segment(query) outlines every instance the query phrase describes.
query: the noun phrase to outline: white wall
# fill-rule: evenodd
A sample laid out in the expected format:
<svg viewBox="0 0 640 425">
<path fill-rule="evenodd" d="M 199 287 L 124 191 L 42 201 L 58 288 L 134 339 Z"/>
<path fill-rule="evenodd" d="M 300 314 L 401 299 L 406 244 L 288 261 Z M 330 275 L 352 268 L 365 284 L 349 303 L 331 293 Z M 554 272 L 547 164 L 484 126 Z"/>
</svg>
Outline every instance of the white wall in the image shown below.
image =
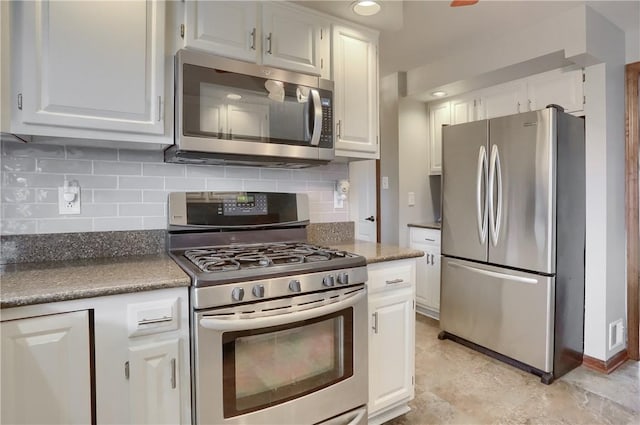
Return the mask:
<svg viewBox="0 0 640 425">
<path fill-rule="evenodd" d="M 399 200 L 399 146 L 398 105 L 402 82 L 407 77 L 403 74 L 396 73 L 383 77 L 380 81 L 380 132 L 381 136 L 380 153 L 380 172 L 381 178 L 388 178 L 389 186 L 386 190 L 380 182 L 380 215 L 381 226 L 380 242 L 388 244 L 398 244 L 399 240 L 398 232 L 399 214 L 398 204 Z"/>
<path fill-rule="evenodd" d="M 464 82 L 470 91 L 490 82 L 506 81 L 574 63 L 585 68 L 586 122 L 586 188 L 587 198 L 585 334 L 585 355 L 606 361 L 625 347 L 608 347 L 609 323 L 620 318 L 626 319 L 625 239 L 624 222 L 624 89 L 625 33 L 588 7 L 579 6 L 564 13 L 513 34 L 509 34 L 482 49 L 460 52 L 431 64 L 409 71 L 407 77 L 407 94 L 421 99 L 425 93 L 450 84 Z M 421 109 L 418 103 L 402 100 L 400 126 L 401 134 L 405 126 L 410 134 L 400 138 L 401 147 L 400 220 L 401 225 L 427 213 L 424 208 L 411 210 L 402 205 L 409 187 L 420 188 L 424 183 L 424 174 L 412 177 L 410 171 L 405 171 L 403 161 L 414 161 L 407 164 L 415 166 L 415 156 L 425 159 L 427 155 L 413 146 L 414 132 L 422 130 L 422 123 L 416 124 L 415 111 Z"/>
<path fill-rule="evenodd" d="M 172 191 L 203 190 L 218 191 L 233 190 L 297 192 L 309 194 L 311 222 L 327 222 L 348 221 L 348 204 L 342 209 L 333 209 L 333 188 L 337 180 L 349 178 L 347 163 L 337 163 L 300 170 L 274 169 L 247 167 L 164 164 L 162 151 L 145 151 L 104 147 L 80 147 L 30 143 L 2 142 L 1 169 L 2 182 L 1 191 L 2 204 L 0 234 L 21 234 L 156 229 L 166 229 L 167 194 Z M 58 215 L 57 187 L 62 186 L 65 177 L 80 183 L 82 213 L 78 215 Z"/>
</svg>

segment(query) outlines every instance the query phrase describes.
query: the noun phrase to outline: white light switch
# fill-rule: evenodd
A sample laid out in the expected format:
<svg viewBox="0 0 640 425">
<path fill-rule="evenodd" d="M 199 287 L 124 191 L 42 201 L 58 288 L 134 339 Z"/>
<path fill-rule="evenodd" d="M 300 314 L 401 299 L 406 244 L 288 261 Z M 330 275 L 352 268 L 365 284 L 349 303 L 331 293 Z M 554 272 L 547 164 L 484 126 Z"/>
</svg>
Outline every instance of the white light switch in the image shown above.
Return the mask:
<svg viewBox="0 0 640 425">
<path fill-rule="evenodd" d="M 415 206 L 415 192 L 408 192 L 408 206 Z"/>
<path fill-rule="evenodd" d="M 389 189 L 389 180 L 388 176 L 383 176 L 382 179 L 382 189 Z"/>
</svg>

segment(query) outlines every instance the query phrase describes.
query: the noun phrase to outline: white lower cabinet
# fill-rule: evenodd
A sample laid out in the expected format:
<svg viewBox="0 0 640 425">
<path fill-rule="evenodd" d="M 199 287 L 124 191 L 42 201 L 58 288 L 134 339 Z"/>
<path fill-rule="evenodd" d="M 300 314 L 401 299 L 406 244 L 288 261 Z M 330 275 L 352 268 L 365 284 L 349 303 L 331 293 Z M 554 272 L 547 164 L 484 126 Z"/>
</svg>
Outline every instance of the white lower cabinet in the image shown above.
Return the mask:
<svg viewBox="0 0 640 425">
<path fill-rule="evenodd" d="M 189 346 L 188 288 L 166 289 L 12 308 L 0 310 L 2 325 L 2 423 L 13 424 L 39 423 L 62 424 L 90 423 L 119 424 L 187 424 L 191 422 Z"/>
<path fill-rule="evenodd" d="M 179 380 L 180 344 L 180 339 L 172 339 L 172 340 L 129 347 L 130 406 L 132 423 L 139 424 L 177 424 L 181 422 L 180 411 L 180 384 Z"/>
<path fill-rule="evenodd" d="M 368 283 L 369 299 L 369 400 L 368 404 L 369 424 L 380 424 L 409 411 L 408 402 L 414 398 L 415 313 L 414 304 L 415 259 L 408 259 L 371 264 L 368 267 L 369 279 Z"/>
<path fill-rule="evenodd" d="M 416 278 L 416 312 L 438 319 L 439 317 L 440 293 L 440 258 L 441 250 L 440 246 L 441 234 L 440 230 L 414 227 L 410 227 L 409 233 L 410 237 L 410 247 L 425 252 L 424 256 L 418 259 L 417 263 Z"/>
<path fill-rule="evenodd" d="M 1 352 L 1 423 L 6 424 L 91 424 L 93 415 L 91 401 L 94 391 L 91 379 L 91 368 L 89 312 L 85 310 L 59 314 L 45 315 L 1 322 L 2 343 Z"/>
</svg>

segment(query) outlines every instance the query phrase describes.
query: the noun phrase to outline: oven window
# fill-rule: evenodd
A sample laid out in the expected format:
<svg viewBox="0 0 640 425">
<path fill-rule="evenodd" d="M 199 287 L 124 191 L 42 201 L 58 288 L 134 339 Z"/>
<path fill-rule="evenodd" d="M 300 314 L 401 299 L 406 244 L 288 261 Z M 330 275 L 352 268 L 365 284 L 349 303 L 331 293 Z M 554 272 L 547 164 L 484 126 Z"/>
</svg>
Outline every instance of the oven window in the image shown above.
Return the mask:
<svg viewBox="0 0 640 425">
<path fill-rule="evenodd" d="M 246 331 L 232 332 L 223 334 L 223 383 L 224 417 L 232 417 L 282 403 L 332 385 L 353 375 L 353 308 L 318 318 L 282 326 Z"/>
</svg>

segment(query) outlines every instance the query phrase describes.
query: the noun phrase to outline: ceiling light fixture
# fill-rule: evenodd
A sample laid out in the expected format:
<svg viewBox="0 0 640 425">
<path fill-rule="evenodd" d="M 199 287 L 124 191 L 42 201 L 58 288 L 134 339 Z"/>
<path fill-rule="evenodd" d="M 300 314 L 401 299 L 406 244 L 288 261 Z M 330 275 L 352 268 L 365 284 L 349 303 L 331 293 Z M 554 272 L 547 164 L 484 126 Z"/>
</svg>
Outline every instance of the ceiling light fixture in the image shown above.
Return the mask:
<svg viewBox="0 0 640 425">
<path fill-rule="evenodd" d="M 431 95 L 435 97 L 443 97 L 447 95 L 447 93 L 443 91 L 436 91 L 431 93 Z"/>
<path fill-rule="evenodd" d="M 352 6 L 352 10 L 357 14 L 361 16 L 371 16 L 376 14 L 381 11 L 381 6 L 378 1 L 370 0 L 361 0 L 353 3 Z"/>
</svg>

